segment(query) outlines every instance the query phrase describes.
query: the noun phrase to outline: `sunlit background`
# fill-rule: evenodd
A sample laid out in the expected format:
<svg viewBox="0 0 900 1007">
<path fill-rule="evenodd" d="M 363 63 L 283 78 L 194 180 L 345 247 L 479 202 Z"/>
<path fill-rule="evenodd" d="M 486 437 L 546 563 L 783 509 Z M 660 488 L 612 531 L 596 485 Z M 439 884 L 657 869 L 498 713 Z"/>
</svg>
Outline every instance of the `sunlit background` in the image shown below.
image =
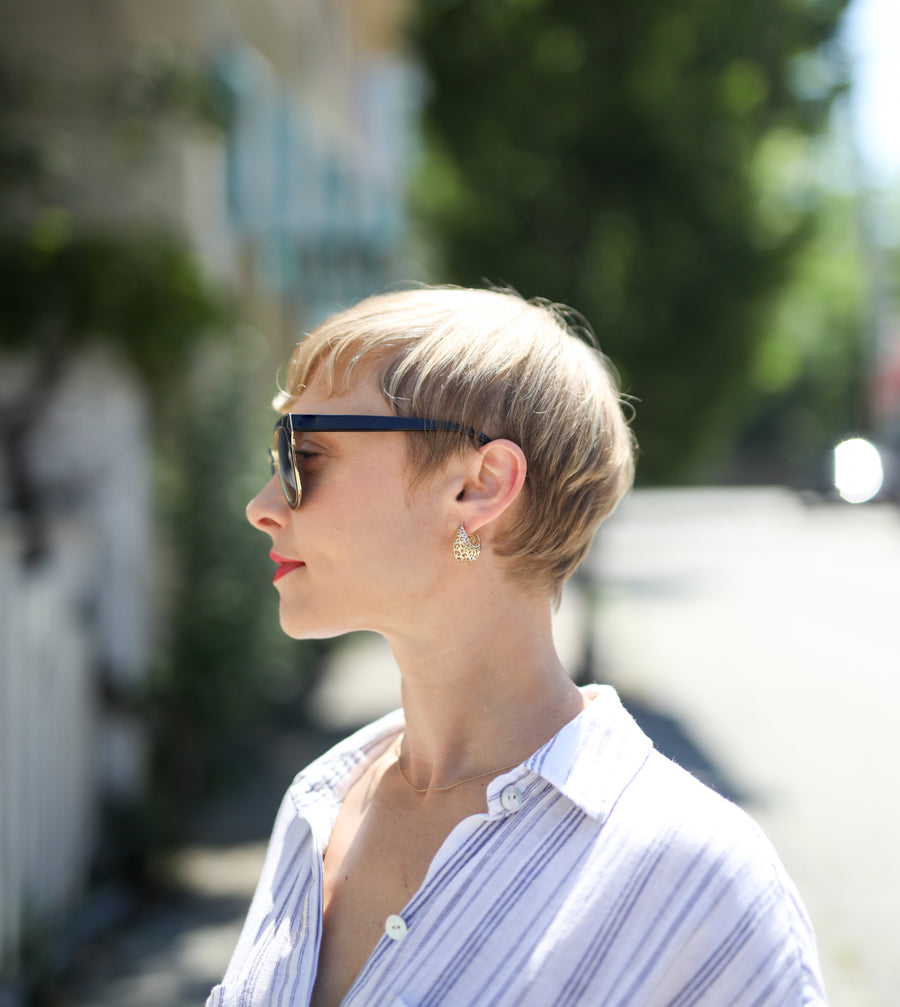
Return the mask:
<svg viewBox="0 0 900 1007">
<path fill-rule="evenodd" d="M 384 651 L 365 638 L 336 645 L 289 643 L 278 631 L 265 546 L 243 520 L 243 505 L 268 472 L 264 452 L 278 378 L 296 340 L 334 309 L 396 284 L 422 281 L 504 285 L 569 304 L 588 318 L 632 402 L 641 452 L 638 489 L 612 520 L 562 608 L 556 634 L 573 675 L 612 680 L 657 740 L 709 782 L 744 802 L 775 840 L 813 915 L 835 1007 L 889 1007 L 900 1003 L 900 802 L 889 770 L 900 763 L 896 729 L 900 558 L 900 5 L 894 0 L 763 0 L 752 4 L 681 0 L 497 0 L 158 0 L 0 0 L 0 875 L 0 1006 L 199 1003 L 226 965 L 282 787 L 318 747 L 396 702 L 396 676 Z"/>
</svg>

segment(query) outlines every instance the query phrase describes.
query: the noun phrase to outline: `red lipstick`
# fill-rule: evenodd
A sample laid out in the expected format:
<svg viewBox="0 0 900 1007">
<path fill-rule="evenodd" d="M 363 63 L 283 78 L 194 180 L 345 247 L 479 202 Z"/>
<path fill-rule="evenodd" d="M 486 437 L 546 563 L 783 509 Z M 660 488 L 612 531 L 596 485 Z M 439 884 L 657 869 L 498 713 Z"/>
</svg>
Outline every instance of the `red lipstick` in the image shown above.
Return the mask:
<svg viewBox="0 0 900 1007">
<path fill-rule="evenodd" d="M 282 577 L 294 570 L 305 565 L 303 562 L 289 559 L 281 556 L 273 551 L 269 555 L 272 560 L 279 565 L 273 577 L 273 584 Z"/>
</svg>

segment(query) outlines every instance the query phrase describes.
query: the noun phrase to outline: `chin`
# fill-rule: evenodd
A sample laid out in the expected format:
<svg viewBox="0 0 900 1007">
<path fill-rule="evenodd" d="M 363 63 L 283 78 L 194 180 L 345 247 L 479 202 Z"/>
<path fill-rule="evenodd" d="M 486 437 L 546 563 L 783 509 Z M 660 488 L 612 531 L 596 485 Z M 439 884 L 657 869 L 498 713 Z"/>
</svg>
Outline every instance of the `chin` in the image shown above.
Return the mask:
<svg viewBox="0 0 900 1007">
<path fill-rule="evenodd" d="M 329 604 L 323 600 L 321 604 L 310 604 L 287 599 L 283 597 L 279 609 L 279 621 L 281 629 L 288 637 L 298 640 L 323 640 L 336 638 L 353 632 L 372 628 L 372 620 L 362 619 L 352 610 L 355 606 L 335 604 Z"/>
<path fill-rule="evenodd" d="M 279 620 L 282 631 L 289 637 L 296 640 L 317 640 L 332 639 L 353 631 L 353 627 L 338 625 L 325 621 L 315 622 L 308 618 L 302 618 L 292 617 L 287 614 L 281 614 Z"/>
<path fill-rule="evenodd" d="M 318 640 L 333 639 L 351 631 L 343 630 L 337 630 L 331 631 L 320 629 L 286 629 L 282 626 L 283 630 L 287 636 L 297 641 L 312 640 Z"/>
<path fill-rule="evenodd" d="M 296 640 L 309 640 L 328 639 L 340 635 L 340 631 L 331 631 L 324 627 L 309 625 L 297 620 L 290 620 L 280 619 L 280 626 L 285 635 Z"/>
</svg>

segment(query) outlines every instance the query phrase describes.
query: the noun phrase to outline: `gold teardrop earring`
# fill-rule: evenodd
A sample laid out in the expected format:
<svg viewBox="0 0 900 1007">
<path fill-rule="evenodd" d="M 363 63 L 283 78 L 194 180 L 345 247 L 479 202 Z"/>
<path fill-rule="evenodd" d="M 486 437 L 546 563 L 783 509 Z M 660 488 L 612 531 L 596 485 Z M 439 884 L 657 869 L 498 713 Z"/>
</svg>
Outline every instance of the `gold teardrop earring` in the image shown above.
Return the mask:
<svg viewBox="0 0 900 1007">
<path fill-rule="evenodd" d="M 453 554 L 456 559 L 461 562 L 475 562 L 479 557 L 481 550 L 481 543 L 477 534 L 473 532 L 471 536 L 466 532 L 465 528 L 462 524 L 458 530 L 453 543 Z"/>
</svg>

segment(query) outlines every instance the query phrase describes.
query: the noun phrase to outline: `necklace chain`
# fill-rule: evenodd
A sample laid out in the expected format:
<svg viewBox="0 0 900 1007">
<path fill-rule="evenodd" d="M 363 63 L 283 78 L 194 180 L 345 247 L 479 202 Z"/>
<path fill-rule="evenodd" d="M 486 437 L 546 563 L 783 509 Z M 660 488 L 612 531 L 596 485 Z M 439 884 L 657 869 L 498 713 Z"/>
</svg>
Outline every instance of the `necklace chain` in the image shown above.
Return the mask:
<svg viewBox="0 0 900 1007">
<path fill-rule="evenodd" d="M 409 789 L 417 793 L 449 791 L 465 783 L 496 775 L 518 766 L 519 762 L 462 779 L 454 783 L 445 786 L 418 788 L 411 783 L 404 773 L 400 763 L 400 752 L 404 735 L 401 734 L 396 744 L 396 765 L 402 779 Z"/>
</svg>

